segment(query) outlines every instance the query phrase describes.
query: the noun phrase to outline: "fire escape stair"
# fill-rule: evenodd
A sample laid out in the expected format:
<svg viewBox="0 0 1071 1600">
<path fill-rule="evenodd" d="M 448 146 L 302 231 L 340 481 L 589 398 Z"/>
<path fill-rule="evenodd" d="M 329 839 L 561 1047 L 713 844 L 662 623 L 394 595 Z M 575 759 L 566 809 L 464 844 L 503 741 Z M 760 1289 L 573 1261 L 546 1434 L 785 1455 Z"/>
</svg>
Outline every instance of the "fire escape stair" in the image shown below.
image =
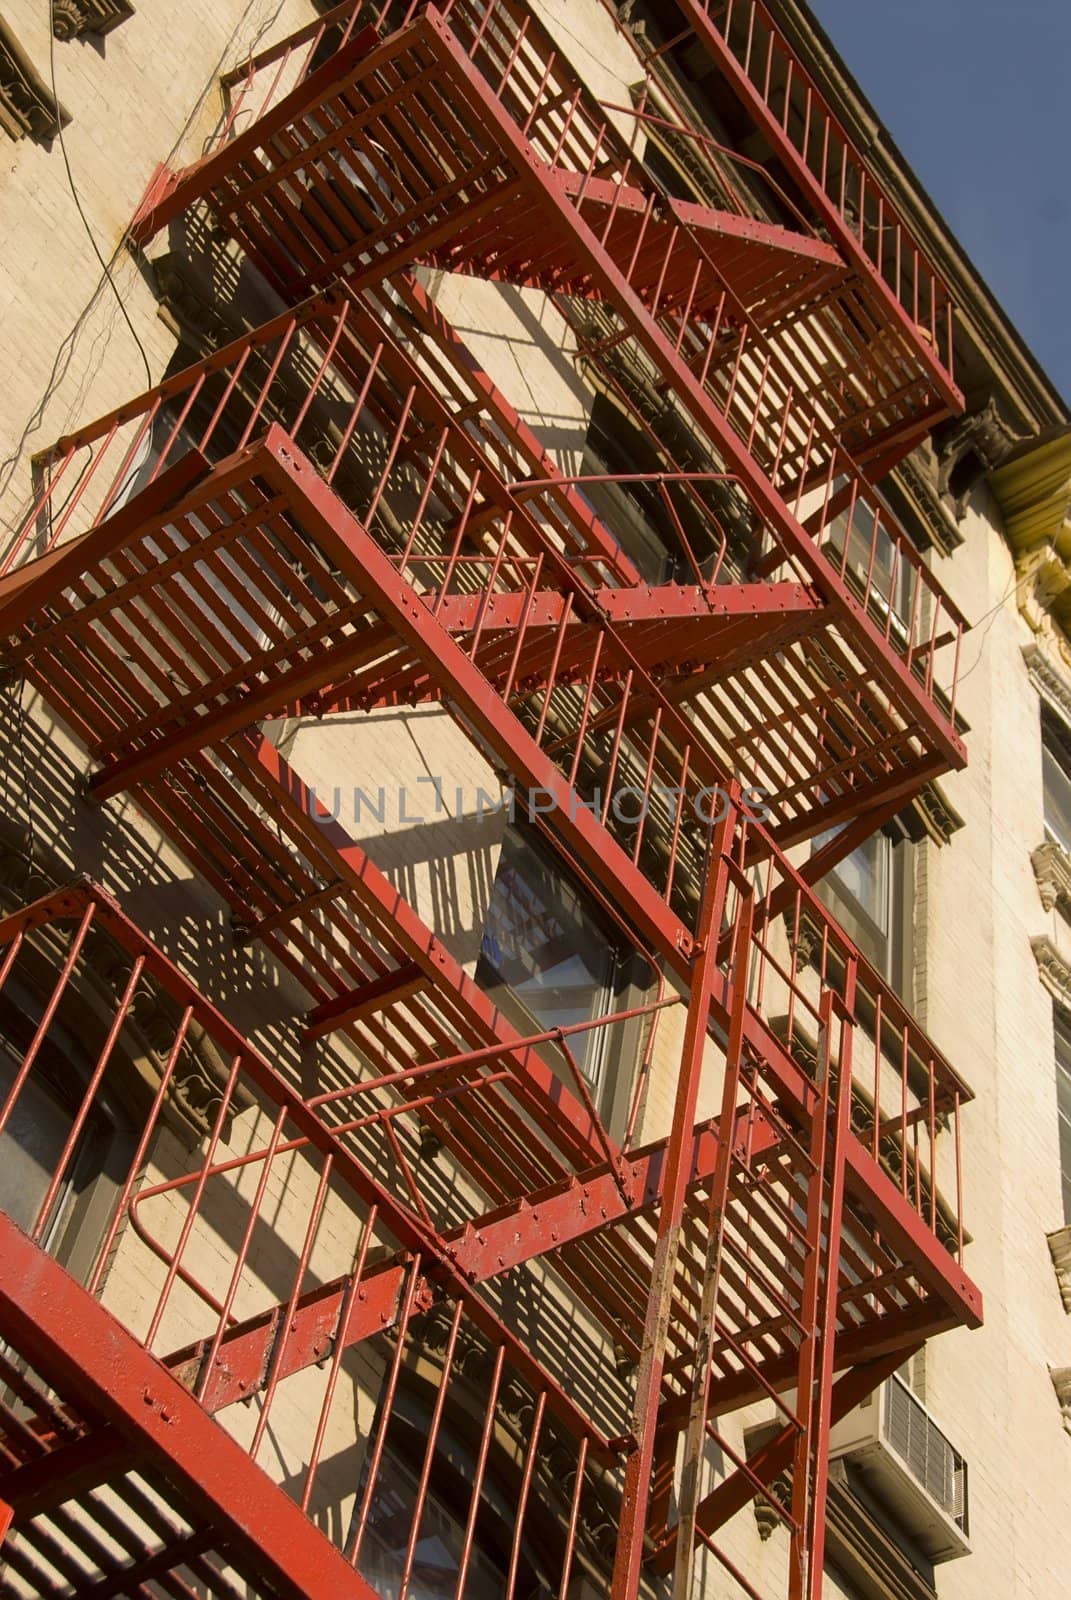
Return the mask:
<svg viewBox="0 0 1071 1600">
<path fill-rule="evenodd" d="M 83 883 L 7 916 L 0 924 L 5 970 L 37 933 L 67 929 L 73 945 L 51 945 L 60 972 L 53 1001 L 61 1006 L 78 949 L 87 936 L 114 940 L 174 1005 L 174 1028 L 192 1010 L 232 1067 L 227 1097 L 243 1082 L 266 1116 L 264 1148 L 243 1144 L 240 1163 L 217 1148 L 225 1097 L 196 1189 L 182 1173 L 161 1188 L 194 1217 L 233 1195 L 253 1225 L 277 1160 L 291 1172 L 293 1135 L 388 1226 L 402 1248 L 374 1264 L 364 1253 L 345 1276 L 306 1288 L 300 1265 L 291 1294 L 250 1317 L 229 1318 L 208 1295 L 209 1333 L 190 1346 L 169 1346 L 166 1328 L 147 1337 L 122 1324 L 9 1220 L 0 1216 L 0 1332 L 24 1366 L 5 1361 L 5 1377 L 41 1420 L 33 1436 L 6 1400 L 0 1410 L 7 1453 L 0 1488 L 14 1512 L 16 1570 L 34 1585 L 38 1558 L 64 1553 L 72 1579 L 101 1558 L 101 1540 L 127 1508 L 126 1549 L 106 1559 L 100 1581 L 128 1583 L 183 1566 L 228 1595 L 220 1565 L 262 1592 L 318 1593 L 295 1563 L 312 1561 L 334 1593 L 364 1595 L 365 1588 L 286 1492 L 269 1481 L 247 1453 L 239 1400 L 286 1394 L 286 1386 L 394 1327 L 401 1337 L 445 1300 L 474 1335 L 503 1341 L 511 1369 L 605 1468 L 627 1459 L 631 1441 L 601 1438 L 563 1389 L 548 1349 L 502 1320 L 494 1290 L 529 1265 L 556 1273 L 629 1355 L 641 1355 L 656 1222 L 667 1179 L 667 1140 L 624 1154 L 613 1148 L 541 1185 L 519 1170 L 509 1199 L 438 1235 L 410 1197 L 366 1166 L 348 1110 L 364 1103 L 360 1084 L 308 1103 L 260 1057 L 95 885 Z M 673 1437 L 689 1404 L 689 1363 L 701 1330 L 700 1290 L 713 1194 L 725 1183 L 721 1268 L 707 1385 L 711 1420 L 796 1381 L 802 1357 L 798 1324 L 805 1311 L 806 1256 L 794 1215 L 823 1216 L 835 1172 L 843 1170 L 839 1255 L 829 1351 L 834 1416 L 858 1401 L 906 1349 L 943 1327 L 979 1319 L 979 1296 L 895 1180 L 877 1167 L 841 1101 L 842 1146 L 826 1150 L 817 1174 L 808 1167 L 823 1083 L 787 1053 L 752 1009 L 731 1059 L 747 1094 L 713 1123 L 699 1123 L 686 1142 L 681 1239 L 659 1419 Z M 764 1460 L 734 1472 L 695 1507 L 698 1524 L 709 1535 L 783 1468 L 784 1441 L 774 1441 Z M 421 1083 L 411 1058 L 398 1103 L 363 1118 L 381 1133 L 400 1110 L 423 1108 Z M 121 1252 L 154 1244 L 145 1216 L 124 1233 Z M 475 1177 L 489 1182 L 478 1146 L 461 1147 Z M 240 1226 L 231 1245 L 236 1275 L 248 1271 Z M 675 1529 L 669 1527 L 653 1560 L 671 1559 Z M 162 1252 L 176 1271 L 186 1235 Z M 238 1181 L 246 1164 L 263 1174 L 258 1185 Z M 145 1522 L 154 1537 L 139 1549 L 136 1530 Z M 126 1189 L 116 1214 L 117 1228 L 134 1193 Z M 235 1431 L 216 1434 L 208 1422 L 214 1415 Z M 740 990 L 729 1008 L 744 1017 Z"/>
</svg>

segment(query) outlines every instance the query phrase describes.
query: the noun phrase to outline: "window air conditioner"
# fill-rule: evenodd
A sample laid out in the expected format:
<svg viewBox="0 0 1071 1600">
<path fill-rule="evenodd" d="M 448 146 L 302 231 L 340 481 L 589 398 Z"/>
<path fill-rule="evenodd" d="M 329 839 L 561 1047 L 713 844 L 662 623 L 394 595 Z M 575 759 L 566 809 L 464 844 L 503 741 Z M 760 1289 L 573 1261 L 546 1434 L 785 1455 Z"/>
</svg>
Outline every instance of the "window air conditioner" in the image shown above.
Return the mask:
<svg viewBox="0 0 1071 1600">
<path fill-rule="evenodd" d="M 968 1529 L 967 1464 L 903 1379 L 893 1376 L 831 1429 L 830 1458 L 851 1461 L 863 1470 L 867 1484 L 897 1517 L 904 1530 L 931 1562 L 938 1563 L 969 1554 Z"/>
</svg>

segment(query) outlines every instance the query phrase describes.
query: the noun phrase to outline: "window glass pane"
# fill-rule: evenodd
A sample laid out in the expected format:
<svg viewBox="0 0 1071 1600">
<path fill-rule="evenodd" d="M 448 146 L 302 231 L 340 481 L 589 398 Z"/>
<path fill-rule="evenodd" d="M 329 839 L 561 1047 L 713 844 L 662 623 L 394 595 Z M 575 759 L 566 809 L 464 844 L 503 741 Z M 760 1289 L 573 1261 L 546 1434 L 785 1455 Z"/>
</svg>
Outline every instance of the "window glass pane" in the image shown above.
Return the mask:
<svg viewBox="0 0 1071 1600">
<path fill-rule="evenodd" d="M 72 1114 L 57 1102 L 31 1074 L 22 1086 L 0 1140 L 0 1208 L 25 1230 L 32 1229 L 63 1150 L 72 1122 Z M 16 1077 L 16 1064 L 0 1044 L 0 1104 L 4 1103 Z"/>
<path fill-rule="evenodd" d="M 419 1485 L 417 1474 L 387 1447 L 382 1458 L 358 1562 L 360 1572 L 384 1600 L 397 1600 L 406 1563 Z M 412 1572 L 406 1593 L 410 1600 L 454 1600 L 466 1525 L 430 1490 L 426 1496 L 418 1535 L 414 1547 Z M 504 1591 L 506 1576 L 474 1542 L 471 1549 L 464 1592 L 466 1600 L 499 1600 Z"/>
<path fill-rule="evenodd" d="M 566 1026 L 608 1014 L 612 1008 L 616 955 L 603 927 L 595 920 L 569 881 L 515 830 L 506 834 L 486 917 L 477 976 L 483 988 L 492 995 L 503 986 L 520 999 L 541 1030 Z M 594 1085 L 601 1079 L 601 1029 L 571 1036 L 569 1045 L 581 1069 Z"/>
<path fill-rule="evenodd" d="M 1071 853 L 1071 763 L 1052 735 L 1043 730 L 1043 777 L 1044 819 L 1046 835 Z"/>
<path fill-rule="evenodd" d="M 906 625 L 909 616 L 913 583 L 912 570 L 895 544 L 876 505 L 857 501 L 850 514 L 846 509 L 829 524 L 829 536 L 834 550 L 843 560 L 847 538 L 847 569 L 863 588 L 869 583 L 871 597 L 878 606 L 891 606 L 895 616 Z M 834 483 L 834 493 L 844 487 L 845 479 Z"/>
<path fill-rule="evenodd" d="M 1064 1222 L 1071 1226 L 1071 1019 L 1057 1010 L 1054 1016 L 1058 1117 L 1063 1199 Z"/>
<path fill-rule="evenodd" d="M 883 935 L 887 937 L 889 933 L 891 842 L 886 835 L 879 833 L 860 846 L 835 867 L 830 875 Z"/>
</svg>

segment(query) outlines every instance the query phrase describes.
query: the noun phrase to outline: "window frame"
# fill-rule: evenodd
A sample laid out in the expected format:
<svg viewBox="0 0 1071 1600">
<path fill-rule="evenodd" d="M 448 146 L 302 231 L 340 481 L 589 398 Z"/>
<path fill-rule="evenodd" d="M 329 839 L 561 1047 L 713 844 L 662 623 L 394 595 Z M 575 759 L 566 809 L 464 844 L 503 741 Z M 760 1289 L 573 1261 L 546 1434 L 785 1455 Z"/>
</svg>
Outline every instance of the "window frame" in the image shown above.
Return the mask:
<svg viewBox="0 0 1071 1600">
<path fill-rule="evenodd" d="M 518 820 L 507 825 L 507 832 L 535 855 L 542 869 L 564 882 L 589 919 L 597 924 L 606 938 L 611 955 L 610 979 L 605 991 L 605 1016 L 644 1005 L 656 978 L 642 957 L 607 920 L 570 871 L 568 865 L 532 826 Z M 596 1078 L 581 1069 L 597 1111 L 611 1137 L 616 1137 L 626 1124 L 641 1053 L 646 1018 L 636 1017 L 607 1029 L 594 1029 L 599 1070 Z M 486 986 L 480 975 L 481 954 L 474 974 L 478 983 L 522 1035 L 539 1033 L 548 1027 L 526 1005 L 523 997 L 502 978 L 494 987 Z M 549 1044 L 545 1049 L 558 1078 L 575 1093 L 575 1080 L 564 1055 Z M 480 940 L 485 930 L 491 903 L 489 897 Z M 510 848 L 503 839 L 502 851 Z"/>
</svg>

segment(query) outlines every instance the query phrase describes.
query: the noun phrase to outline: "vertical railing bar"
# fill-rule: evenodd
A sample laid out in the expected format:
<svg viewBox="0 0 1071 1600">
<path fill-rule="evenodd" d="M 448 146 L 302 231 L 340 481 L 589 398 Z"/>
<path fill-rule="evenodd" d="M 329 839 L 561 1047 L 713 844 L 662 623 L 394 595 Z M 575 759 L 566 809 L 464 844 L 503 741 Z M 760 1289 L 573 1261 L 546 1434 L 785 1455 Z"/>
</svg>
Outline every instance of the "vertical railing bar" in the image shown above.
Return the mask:
<svg viewBox="0 0 1071 1600">
<path fill-rule="evenodd" d="M 412 1259 L 396 1325 L 395 1346 L 387 1382 L 380 1404 L 378 1426 L 359 1512 L 356 1517 L 353 1536 L 345 1553 L 348 1562 L 353 1568 L 357 1565 L 386 1442 L 386 1437 L 417 1288 L 420 1277 L 420 1257 L 415 1255 Z"/>
<path fill-rule="evenodd" d="M 134 963 L 118 1007 L 92 1072 L 86 1084 L 79 1108 L 73 1120 L 48 1188 L 41 1202 L 30 1237 L 38 1241 L 54 1203 L 65 1173 L 83 1129 L 101 1081 L 106 1070 L 120 1032 L 126 1019 L 145 964 L 145 955 L 139 955 Z M 0 987 L 6 974 L 6 968 L 0 975 Z"/>
<path fill-rule="evenodd" d="M 406 1600 L 414 1566 L 416 1547 L 420 1532 L 432 1468 L 438 1445 L 438 1437 L 453 1365 L 454 1354 L 463 1312 L 463 1303 L 459 1298 L 455 1306 L 441 1370 L 438 1377 L 437 1388 L 417 1492 L 411 1515 L 411 1524 L 405 1558 L 397 1592 L 397 1600 Z"/>
<path fill-rule="evenodd" d="M 160 1082 L 130 1165 L 110 1223 L 86 1286 L 89 1293 L 94 1295 L 98 1292 L 105 1267 L 124 1215 L 128 1207 L 132 1191 L 139 1178 L 153 1134 L 193 1017 L 193 1006 L 185 1006 L 166 1061 L 160 1075 Z"/>
<path fill-rule="evenodd" d="M 11 1086 L 0 1113 L 0 1135 L 4 1131 L 17 1098 L 33 1066 L 70 978 L 94 919 L 97 906 L 91 901 L 85 909 L 47 1004 Z"/>
<path fill-rule="evenodd" d="M 518 1572 L 524 1527 L 524 1521 L 535 1465 L 537 1447 L 546 1405 L 546 1391 L 540 1391 L 529 1438 L 523 1476 L 518 1501 L 508 1578 L 504 1600 L 513 1600 Z M 404 1600 L 404 1596 L 399 1596 L 399 1600 Z"/>
<path fill-rule="evenodd" d="M 366 1259 L 377 1216 L 377 1208 L 373 1203 L 362 1232 L 333 1343 L 332 1356 L 316 1431 L 310 1452 L 300 1504 L 302 1510 L 307 1512 L 313 1489 L 341 1365 L 348 1346 L 348 1335 L 354 1307 L 358 1304 Z"/>
<path fill-rule="evenodd" d="M 143 1343 L 146 1350 L 151 1350 L 159 1330 L 181 1261 L 182 1256 L 197 1217 L 207 1178 L 229 1111 L 242 1060 L 241 1054 L 234 1054 L 200 1171 L 178 1241 L 174 1249 L 162 1289 Z"/>
<path fill-rule="evenodd" d="M 477 1518 L 481 1505 L 482 1489 L 487 1460 L 494 1431 L 495 1413 L 505 1354 L 505 1346 L 499 1345 L 496 1350 L 484 1421 L 474 1475 L 468 1515 L 459 1564 L 457 1582 L 455 1590 L 455 1600 L 462 1600 L 475 1536 Z"/>
<path fill-rule="evenodd" d="M 196 1390 L 197 1398 L 204 1401 L 227 1328 L 261 1210 L 277 1149 L 288 1114 L 284 1104 L 277 1109 L 269 1143 L 262 1156 L 260 1173 L 234 1262 L 215 1331 L 209 1346 L 203 1365 L 201 1378 Z M 255 1445 L 251 1453 L 255 1456 Z"/>
</svg>

